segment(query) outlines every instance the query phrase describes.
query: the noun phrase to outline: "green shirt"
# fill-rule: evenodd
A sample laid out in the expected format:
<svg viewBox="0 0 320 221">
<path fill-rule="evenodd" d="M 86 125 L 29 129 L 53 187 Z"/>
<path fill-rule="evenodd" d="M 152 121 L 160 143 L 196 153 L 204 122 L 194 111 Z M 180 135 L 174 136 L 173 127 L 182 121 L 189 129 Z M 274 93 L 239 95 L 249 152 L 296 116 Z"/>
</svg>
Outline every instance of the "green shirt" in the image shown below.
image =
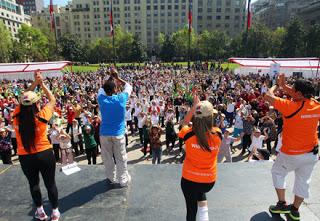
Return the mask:
<svg viewBox="0 0 320 221">
<path fill-rule="evenodd" d="M 91 149 L 96 148 L 97 144 L 94 137 L 94 130 L 92 125 L 84 125 L 82 129 L 83 133 L 83 137 L 85 145 L 86 150 L 87 149 Z M 86 127 L 89 126 L 91 127 L 91 132 L 89 134 L 86 132 L 85 127 Z"/>
</svg>

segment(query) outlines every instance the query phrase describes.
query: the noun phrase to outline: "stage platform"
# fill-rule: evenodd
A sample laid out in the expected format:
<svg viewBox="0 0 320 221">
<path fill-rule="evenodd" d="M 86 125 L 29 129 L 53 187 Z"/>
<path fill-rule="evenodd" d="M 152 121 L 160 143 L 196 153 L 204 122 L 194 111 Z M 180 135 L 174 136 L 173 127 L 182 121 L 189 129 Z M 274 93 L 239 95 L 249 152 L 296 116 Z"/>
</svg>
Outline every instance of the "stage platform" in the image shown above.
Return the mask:
<svg viewBox="0 0 320 221">
<path fill-rule="evenodd" d="M 128 188 L 120 189 L 110 189 L 104 179 L 104 166 L 81 166 L 82 171 L 67 177 L 57 170 L 57 184 L 59 192 L 60 209 L 62 216 L 61 221 L 85 221 L 89 220 L 98 221 L 181 221 L 185 220 L 185 203 L 180 187 L 181 165 L 133 165 L 129 167 L 132 178 L 132 183 Z M 276 201 L 276 195 L 272 186 L 272 181 L 270 172 L 272 163 L 236 163 L 232 164 L 219 164 L 219 177 L 215 187 L 208 195 L 210 220 L 221 221 L 270 221 L 285 220 L 272 218 L 268 211 L 268 206 Z M 0 165 L 0 221 L 31 221 L 34 212 L 27 182 L 19 166 L 14 166 L 5 171 L 6 166 Z M 316 166 L 311 186 L 312 197 L 308 199 L 301 209 L 302 221 L 320 221 L 320 165 Z M 288 179 L 288 199 L 292 200 L 293 197 L 291 193 L 293 180 L 293 174 Z M 41 182 L 45 208 L 49 213 L 50 209 L 45 190 Z"/>
</svg>

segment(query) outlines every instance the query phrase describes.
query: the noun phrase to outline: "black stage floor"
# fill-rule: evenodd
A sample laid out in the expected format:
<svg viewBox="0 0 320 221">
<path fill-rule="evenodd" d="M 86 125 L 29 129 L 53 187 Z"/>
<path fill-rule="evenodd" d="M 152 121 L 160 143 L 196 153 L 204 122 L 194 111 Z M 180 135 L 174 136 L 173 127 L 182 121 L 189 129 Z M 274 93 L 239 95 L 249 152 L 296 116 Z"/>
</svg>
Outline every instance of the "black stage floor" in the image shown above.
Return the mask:
<svg viewBox="0 0 320 221">
<path fill-rule="evenodd" d="M 88 220 L 99 221 L 181 221 L 185 220 L 185 208 L 184 199 L 180 187 L 181 165 L 135 165 L 129 167 L 133 182 L 129 188 L 121 189 L 109 189 L 104 179 L 104 166 L 81 166 L 82 172 L 65 177 L 61 172 L 57 172 L 57 182 L 59 193 L 59 202 L 62 215 L 61 221 L 84 221 Z M 208 195 L 210 220 L 221 221 L 271 221 L 283 220 L 272 218 L 267 211 L 268 206 L 276 201 L 276 195 L 273 189 L 270 171 L 272 163 L 235 163 L 219 165 L 219 176 L 217 184 Z M 34 212 L 27 182 L 19 166 L 14 166 L 5 171 L 6 166 L 0 165 L 0 221 L 31 221 Z M 311 186 L 312 197 L 308 199 L 301 209 L 302 221 L 320 221 L 320 165 L 318 165 L 314 173 Z M 293 174 L 288 178 L 288 200 L 293 198 L 291 193 L 293 180 Z M 50 208 L 42 182 L 42 191 L 46 209 L 49 213 Z"/>
</svg>

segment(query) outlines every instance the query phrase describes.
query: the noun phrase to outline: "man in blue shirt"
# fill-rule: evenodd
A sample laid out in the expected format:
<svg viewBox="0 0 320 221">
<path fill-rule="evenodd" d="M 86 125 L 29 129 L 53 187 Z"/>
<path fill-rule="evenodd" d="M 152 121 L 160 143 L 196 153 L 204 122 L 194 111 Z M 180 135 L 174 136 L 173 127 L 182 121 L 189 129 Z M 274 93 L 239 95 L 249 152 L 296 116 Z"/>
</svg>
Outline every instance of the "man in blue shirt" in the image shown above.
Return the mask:
<svg viewBox="0 0 320 221">
<path fill-rule="evenodd" d="M 121 187 L 125 187 L 130 183 L 131 179 L 127 169 L 127 155 L 125 143 L 125 134 L 126 126 L 125 121 L 126 105 L 132 91 L 132 86 L 120 78 L 117 71 L 113 69 L 111 72 L 111 77 L 104 83 L 103 87 L 99 89 L 98 96 L 98 101 L 102 119 L 100 127 L 101 154 L 106 170 L 107 182 L 111 184 L 114 183 L 119 182 Z M 118 93 L 118 89 L 117 85 L 123 85 L 124 88 L 123 92 Z"/>
</svg>

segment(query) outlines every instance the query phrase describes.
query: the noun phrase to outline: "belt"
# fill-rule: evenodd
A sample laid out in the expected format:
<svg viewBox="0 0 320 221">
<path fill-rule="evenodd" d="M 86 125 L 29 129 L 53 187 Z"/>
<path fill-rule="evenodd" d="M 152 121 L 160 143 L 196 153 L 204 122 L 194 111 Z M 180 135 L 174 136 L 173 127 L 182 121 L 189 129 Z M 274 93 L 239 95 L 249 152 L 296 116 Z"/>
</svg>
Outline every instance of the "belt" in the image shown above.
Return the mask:
<svg viewBox="0 0 320 221">
<path fill-rule="evenodd" d="M 319 152 L 319 145 L 317 145 L 313 148 L 313 150 L 309 152 L 312 153 L 315 155 L 317 155 Z"/>
</svg>

